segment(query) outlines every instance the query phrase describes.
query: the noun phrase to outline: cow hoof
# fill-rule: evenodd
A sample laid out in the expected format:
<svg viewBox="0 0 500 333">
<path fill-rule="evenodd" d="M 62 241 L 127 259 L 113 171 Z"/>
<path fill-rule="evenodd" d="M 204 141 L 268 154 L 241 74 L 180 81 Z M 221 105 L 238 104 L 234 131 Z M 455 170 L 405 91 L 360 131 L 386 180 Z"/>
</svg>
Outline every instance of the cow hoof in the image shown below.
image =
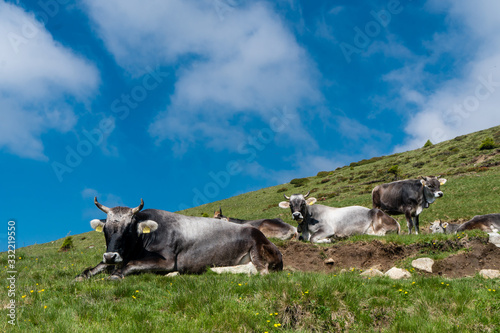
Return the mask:
<svg viewBox="0 0 500 333">
<path fill-rule="evenodd" d="M 112 281 L 118 281 L 122 279 L 122 277 L 118 275 L 113 275 L 109 276 L 107 280 Z"/>
</svg>

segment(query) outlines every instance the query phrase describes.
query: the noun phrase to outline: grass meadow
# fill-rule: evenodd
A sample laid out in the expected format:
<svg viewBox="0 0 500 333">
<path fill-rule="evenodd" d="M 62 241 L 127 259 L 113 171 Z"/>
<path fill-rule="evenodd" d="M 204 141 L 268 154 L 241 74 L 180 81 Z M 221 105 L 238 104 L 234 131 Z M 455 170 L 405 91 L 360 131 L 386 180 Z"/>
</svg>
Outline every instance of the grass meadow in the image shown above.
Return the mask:
<svg viewBox="0 0 500 333">
<path fill-rule="evenodd" d="M 5 332 L 323 332 L 500 332 L 500 280 L 485 280 L 478 276 L 455 279 L 428 276 L 414 272 L 411 279 L 394 281 L 385 277 L 363 278 L 356 269 L 334 274 L 287 271 L 261 276 L 203 274 L 168 277 L 158 274 L 144 274 L 128 276 L 120 282 L 107 281 L 104 273 L 83 282 L 73 282 L 74 278 L 86 268 L 99 263 L 106 246 L 102 233 L 89 232 L 73 236 L 73 246 L 69 251 L 59 252 L 64 239 L 17 249 L 15 262 L 16 278 L 13 291 L 8 278 L 1 278 L 0 331 Z M 286 194 L 311 191 L 321 204 L 333 206 L 361 205 L 371 207 L 370 190 L 379 183 L 425 175 L 441 175 L 449 180 L 442 188 L 445 195 L 422 213 L 420 226 L 424 230 L 435 219 L 446 221 L 466 220 L 478 214 L 500 212 L 500 149 L 478 150 L 481 142 L 490 136 L 500 143 L 500 126 L 427 147 L 404 153 L 361 161 L 332 171 L 326 170 L 315 176 L 241 195 L 180 212 L 191 215 L 210 215 L 221 205 L 225 215 L 248 219 L 268 217 L 279 217 L 293 225 L 289 212 L 276 207 Z M 460 236 L 454 235 L 390 235 L 379 239 L 383 241 L 410 244 L 417 242 L 444 242 Z M 0 258 L 0 267 L 6 276 L 12 270 L 5 251 Z M 9 301 L 15 299 L 16 325 L 9 324 Z M 366 236 L 356 236 L 340 242 L 357 242 L 373 238 Z M 438 259 L 450 254 L 437 251 L 431 255 Z M 406 232 L 406 223 L 399 217 L 402 230 Z M 409 261 L 402 261 L 399 266 L 409 268 Z M 485 237 L 476 231 L 475 236 Z"/>
<path fill-rule="evenodd" d="M 2 309 L 4 319 L 0 326 L 3 331 L 38 332 L 105 332 L 109 331 L 134 332 L 319 332 L 352 331 L 369 332 L 376 331 L 399 332 L 498 332 L 500 325 L 500 286 L 498 280 L 486 280 L 477 276 L 469 278 L 451 279 L 424 276 L 415 273 L 412 279 L 394 281 L 387 278 L 362 278 L 356 269 L 340 274 L 307 273 L 285 271 L 264 276 L 254 276 L 207 273 L 202 275 L 184 275 L 171 277 L 155 274 L 132 275 L 119 282 L 108 281 L 103 273 L 83 282 L 73 282 L 73 278 L 87 266 L 99 262 L 104 248 L 102 234 L 88 233 L 73 237 L 75 246 L 71 251 L 57 252 L 63 240 L 18 250 L 16 293 L 17 324 L 12 327 L 6 320 L 7 309 Z M 445 240 L 456 236 L 441 235 L 433 241 Z M 2 289 L 6 291 L 7 283 L 3 278 Z M 2 259 L 2 266 L 6 266 L 6 261 Z"/>
</svg>

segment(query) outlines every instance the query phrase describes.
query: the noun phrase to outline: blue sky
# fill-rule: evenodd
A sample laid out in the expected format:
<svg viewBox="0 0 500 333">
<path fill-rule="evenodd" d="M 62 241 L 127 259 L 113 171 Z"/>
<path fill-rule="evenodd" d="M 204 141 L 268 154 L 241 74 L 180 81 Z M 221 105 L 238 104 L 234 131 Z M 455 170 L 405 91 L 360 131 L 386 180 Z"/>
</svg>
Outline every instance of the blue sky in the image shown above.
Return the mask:
<svg viewBox="0 0 500 333">
<path fill-rule="evenodd" d="M 2 201 L 0 215 L 5 231 L 0 230 L 0 249 L 6 249 L 8 220 L 15 219 L 17 247 L 41 243 L 90 230 L 89 220 L 104 216 L 93 204 L 94 195 L 106 206 L 137 206 L 143 197 L 146 207 L 175 211 L 303 177 L 363 159 L 421 147 L 428 138 L 434 143 L 500 124 L 500 34 L 500 2 L 455 0 L 315 1 L 174 0 L 170 1 L 86 0 L 75 2 L 66 0 L 0 1 L 0 165 Z"/>
</svg>

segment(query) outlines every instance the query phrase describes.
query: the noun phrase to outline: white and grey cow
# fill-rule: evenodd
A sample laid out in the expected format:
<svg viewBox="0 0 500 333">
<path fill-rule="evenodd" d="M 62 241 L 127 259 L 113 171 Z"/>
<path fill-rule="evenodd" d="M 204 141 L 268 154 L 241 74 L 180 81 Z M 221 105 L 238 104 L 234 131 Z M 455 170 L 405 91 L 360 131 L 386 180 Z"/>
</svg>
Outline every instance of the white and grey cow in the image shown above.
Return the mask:
<svg viewBox="0 0 500 333">
<path fill-rule="evenodd" d="M 400 233 L 400 226 L 397 221 L 379 209 L 371 209 L 359 206 L 351 206 L 338 208 L 321 205 L 316 205 L 316 198 L 308 198 L 310 191 L 306 195 L 298 194 L 294 194 L 289 197 L 284 195 L 287 200 L 279 203 L 279 207 L 291 209 L 293 219 L 298 222 L 298 232 L 301 233 L 301 239 L 315 243 L 330 243 L 333 236 L 342 237 L 357 234 L 384 235 L 389 232 Z"/>
</svg>

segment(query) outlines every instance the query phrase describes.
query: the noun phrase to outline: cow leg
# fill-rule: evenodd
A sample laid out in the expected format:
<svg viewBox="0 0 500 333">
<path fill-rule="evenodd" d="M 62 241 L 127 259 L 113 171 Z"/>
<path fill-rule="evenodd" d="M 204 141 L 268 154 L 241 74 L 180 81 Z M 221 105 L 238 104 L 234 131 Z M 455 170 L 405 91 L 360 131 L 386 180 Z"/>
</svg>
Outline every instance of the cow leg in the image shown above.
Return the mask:
<svg viewBox="0 0 500 333">
<path fill-rule="evenodd" d="M 369 234 L 377 236 L 384 236 L 386 232 L 386 231 L 383 224 L 379 218 L 377 218 L 377 219 L 373 221 L 368 229 L 369 230 L 363 233 L 368 234 Z M 371 232 L 369 231 L 371 228 Z"/>
<path fill-rule="evenodd" d="M 88 268 L 86 269 L 74 279 L 79 282 L 89 278 L 95 275 L 100 273 L 104 270 L 110 266 L 102 262 L 101 261 L 98 265 L 92 268 Z"/>
<path fill-rule="evenodd" d="M 250 250 L 250 259 L 252 263 L 260 274 L 264 275 L 269 273 L 269 270 L 274 271 L 279 271 L 283 270 L 282 254 L 274 244 L 270 242 L 266 243 L 260 244 L 255 244 Z"/>
<path fill-rule="evenodd" d="M 322 238 L 316 237 L 318 238 L 311 238 L 311 243 L 330 243 L 332 242 L 330 238 Z"/>
<path fill-rule="evenodd" d="M 414 219 L 415 232 L 418 236 L 419 230 L 419 215 L 416 215 Z"/>
<path fill-rule="evenodd" d="M 308 230 L 304 230 L 306 231 L 303 231 L 299 237 L 299 240 L 305 241 L 309 241 L 311 237 L 311 235 Z"/>
<path fill-rule="evenodd" d="M 110 275 L 110 279 L 120 279 L 132 273 L 137 272 L 165 271 L 173 271 L 176 269 L 175 260 L 169 260 L 159 257 L 148 257 L 141 259 L 137 260 L 133 260 L 129 262 L 120 269 L 118 269 Z"/>
<path fill-rule="evenodd" d="M 405 211 L 405 215 L 407 222 L 408 229 L 408 233 L 411 234 L 412 227 L 413 225 L 413 221 L 410 210 L 409 209 Z M 418 232 L 417 233 L 418 235 Z"/>
<path fill-rule="evenodd" d="M 332 232 L 328 232 L 320 229 L 310 237 L 310 242 L 313 243 L 331 243 L 331 241 L 330 237 L 334 236 L 333 230 Z"/>
<path fill-rule="evenodd" d="M 268 267 L 268 263 L 266 262 L 262 256 L 262 253 L 264 250 L 261 245 L 254 245 L 250 250 L 250 259 L 253 264 L 261 275 L 264 275 L 269 273 Z"/>
</svg>

